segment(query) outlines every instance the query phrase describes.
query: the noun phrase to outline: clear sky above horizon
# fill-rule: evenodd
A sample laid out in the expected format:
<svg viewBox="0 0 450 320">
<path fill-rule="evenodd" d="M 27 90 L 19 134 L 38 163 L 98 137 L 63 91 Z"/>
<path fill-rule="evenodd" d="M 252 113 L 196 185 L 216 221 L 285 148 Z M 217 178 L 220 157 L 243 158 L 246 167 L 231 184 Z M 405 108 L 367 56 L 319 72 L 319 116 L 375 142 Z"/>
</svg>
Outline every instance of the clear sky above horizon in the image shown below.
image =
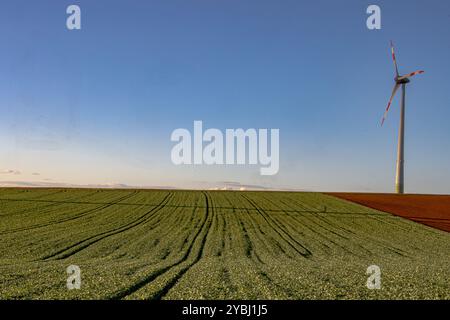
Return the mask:
<svg viewBox="0 0 450 320">
<path fill-rule="evenodd" d="M 426 193 L 450 193 L 450 2 L 438 0 L 424 1 L 372 1 L 350 0 L 341 1 L 255 0 L 63 1 L 18 1 L 1 1 L 0 8 L 0 182 L 64 183 L 82 185 L 125 184 L 135 186 L 166 186 L 188 188 L 240 186 L 326 191 L 360 191 L 393 192 L 394 183 L 399 105 L 399 94 L 395 100 L 385 125 L 380 128 L 380 121 L 393 87 L 394 70 L 390 54 L 389 39 L 394 41 L 401 74 L 423 69 L 425 74 L 414 77 L 407 88 L 405 187 L 407 192 Z M 259 176 L 259 166 L 174 166 L 170 159 L 172 131 L 178 127 L 192 130 L 194 120 L 202 120 L 205 128 L 280 128 L 280 170 L 276 176 Z M 70 31 L 66 29 L 66 7 L 71 4 L 80 5 L 82 13 L 82 30 Z M 382 30 L 371 31 L 366 28 L 366 10 L 369 4 L 378 4 L 382 11 Z"/>
</svg>

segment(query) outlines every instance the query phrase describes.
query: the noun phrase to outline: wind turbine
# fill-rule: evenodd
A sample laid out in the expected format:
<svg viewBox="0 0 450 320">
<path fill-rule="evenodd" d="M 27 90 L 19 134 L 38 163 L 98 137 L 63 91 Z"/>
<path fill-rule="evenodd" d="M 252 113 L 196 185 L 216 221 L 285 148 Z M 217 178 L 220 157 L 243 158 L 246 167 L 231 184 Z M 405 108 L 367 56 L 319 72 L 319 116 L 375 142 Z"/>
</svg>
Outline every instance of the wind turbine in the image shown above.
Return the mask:
<svg viewBox="0 0 450 320">
<path fill-rule="evenodd" d="M 396 171 L 395 187 L 396 193 L 400 194 L 404 193 L 404 139 L 405 117 L 405 95 L 406 85 L 410 82 L 409 78 L 415 75 L 420 74 L 425 72 L 420 70 L 401 76 L 399 74 L 395 53 L 394 48 L 393 42 L 391 40 L 391 47 L 392 57 L 394 64 L 396 75 L 394 79 L 395 83 L 391 96 L 384 114 L 381 122 L 381 126 L 382 126 L 386 118 L 391 105 L 393 99 L 396 93 L 401 85 L 402 90 L 399 131 L 398 136 L 397 156 Z"/>
</svg>

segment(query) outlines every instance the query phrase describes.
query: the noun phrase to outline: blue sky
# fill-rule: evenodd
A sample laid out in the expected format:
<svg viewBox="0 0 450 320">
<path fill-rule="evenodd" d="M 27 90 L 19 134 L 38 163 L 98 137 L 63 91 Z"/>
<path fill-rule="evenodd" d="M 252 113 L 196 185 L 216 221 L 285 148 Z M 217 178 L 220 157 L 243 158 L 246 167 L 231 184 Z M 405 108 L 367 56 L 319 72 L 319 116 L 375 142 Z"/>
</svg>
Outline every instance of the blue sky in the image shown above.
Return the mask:
<svg viewBox="0 0 450 320">
<path fill-rule="evenodd" d="M 20 1 L 2 1 L 0 8 L 0 113 L 0 181 L 19 182 L 83 184 L 124 184 L 136 186 L 171 186 L 187 188 L 202 188 L 231 185 L 255 185 L 271 188 L 329 191 L 366 191 L 391 192 L 394 188 L 396 145 L 399 112 L 397 96 L 385 126 L 380 127 L 380 120 L 392 89 L 394 72 L 389 49 L 389 40 L 394 40 L 401 74 L 423 69 L 427 73 L 415 77 L 407 89 L 405 188 L 407 192 L 450 193 L 450 41 L 450 1 L 351 1 L 200 0 L 123 1 Z M 194 120 L 202 120 L 205 128 L 280 128 L 280 172 L 274 176 L 259 176 L 259 166 L 174 166 L 170 159 L 171 148 L 170 133 L 177 128 L 192 128 Z M 82 30 L 70 31 L 66 28 L 66 7 L 71 4 L 80 5 L 82 13 Z M 382 30 L 370 31 L 366 26 L 368 4 L 378 4 L 382 11 Z"/>
</svg>

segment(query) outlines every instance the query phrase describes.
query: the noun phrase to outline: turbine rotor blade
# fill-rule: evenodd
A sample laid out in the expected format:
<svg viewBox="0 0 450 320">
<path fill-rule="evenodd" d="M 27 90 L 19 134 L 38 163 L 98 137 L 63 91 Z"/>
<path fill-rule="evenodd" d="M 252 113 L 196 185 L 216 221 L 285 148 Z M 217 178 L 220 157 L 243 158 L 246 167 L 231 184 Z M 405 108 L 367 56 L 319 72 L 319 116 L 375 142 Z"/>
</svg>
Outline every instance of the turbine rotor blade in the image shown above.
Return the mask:
<svg viewBox="0 0 450 320">
<path fill-rule="evenodd" d="M 394 64 L 397 78 L 399 75 L 399 74 L 396 58 L 394 49 L 394 45 L 392 41 L 389 43 L 391 43 L 391 47 L 392 57 Z"/>
<path fill-rule="evenodd" d="M 394 87 L 390 98 L 386 109 L 383 116 L 381 123 L 381 125 L 382 127 L 386 118 L 391 105 L 393 99 L 397 91 L 400 86 L 399 82 L 398 84 L 397 82 Z"/>
<path fill-rule="evenodd" d="M 418 74 L 421 74 L 425 72 L 423 70 L 419 70 L 414 72 L 413 72 L 403 76 L 397 78 L 399 79 L 396 80 L 402 80 L 408 78 L 409 78 Z"/>
</svg>

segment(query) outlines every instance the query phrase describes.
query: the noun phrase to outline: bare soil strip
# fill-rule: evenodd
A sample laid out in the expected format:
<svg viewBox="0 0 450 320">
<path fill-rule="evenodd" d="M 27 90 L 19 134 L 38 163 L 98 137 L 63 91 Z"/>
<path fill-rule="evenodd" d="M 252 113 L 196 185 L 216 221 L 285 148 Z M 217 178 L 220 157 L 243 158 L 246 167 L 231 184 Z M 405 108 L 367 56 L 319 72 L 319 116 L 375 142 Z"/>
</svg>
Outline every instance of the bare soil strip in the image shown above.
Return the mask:
<svg viewBox="0 0 450 320">
<path fill-rule="evenodd" d="M 346 200 L 350 201 L 378 210 L 390 213 L 431 227 L 450 232 L 450 195 L 433 195 L 405 194 L 401 195 L 393 194 L 359 193 L 327 193 L 330 195 Z"/>
</svg>

